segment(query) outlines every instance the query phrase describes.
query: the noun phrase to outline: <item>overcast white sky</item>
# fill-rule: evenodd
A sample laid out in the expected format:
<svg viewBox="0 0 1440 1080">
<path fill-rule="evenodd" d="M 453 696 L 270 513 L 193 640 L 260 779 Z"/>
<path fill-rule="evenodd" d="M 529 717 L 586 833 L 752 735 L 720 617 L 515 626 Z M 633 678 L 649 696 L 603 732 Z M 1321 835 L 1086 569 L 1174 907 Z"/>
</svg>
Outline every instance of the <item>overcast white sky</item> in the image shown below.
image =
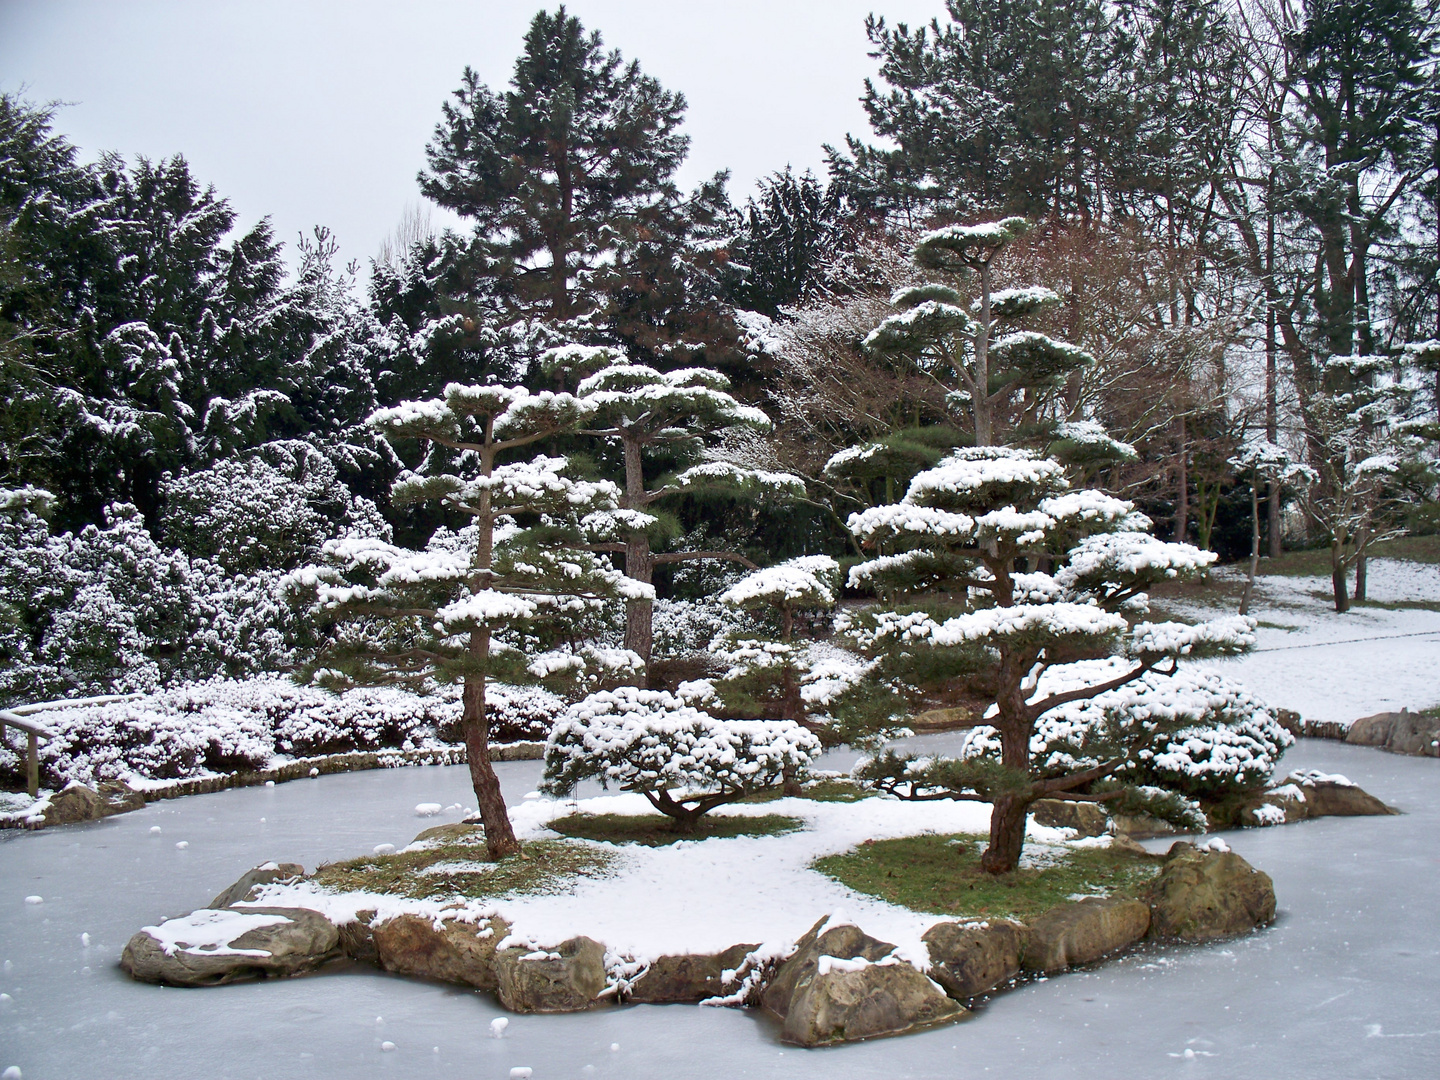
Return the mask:
<svg viewBox="0 0 1440 1080">
<path fill-rule="evenodd" d="M 24 89 L 32 101 L 66 101 L 56 124 L 90 159 L 106 149 L 161 158 L 181 151 L 198 177 L 230 200 L 245 226 L 268 213 L 289 250 L 298 232 L 323 223 L 337 232 L 345 258 L 370 258 L 419 194 L 414 180 L 441 106 L 468 63 L 495 89 L 507 84 L 526 27 L 540 0 L 245 0 L 0 0 L 0 89 Z M 868 11 L 913 24 L 943 13 L 943 0 L 571 0 L 567 9 L 667 87 L 686 94 L 691 154 L 679 177 L 687 188 L 722 167 L 732 170 L 731 196 L 741 203 L 757 178 L 789 164 L 823 173 L 822 144 L 869 131 L 858 99 L 877 62 L 868 57 L 863 19 Z"/>
</svg>

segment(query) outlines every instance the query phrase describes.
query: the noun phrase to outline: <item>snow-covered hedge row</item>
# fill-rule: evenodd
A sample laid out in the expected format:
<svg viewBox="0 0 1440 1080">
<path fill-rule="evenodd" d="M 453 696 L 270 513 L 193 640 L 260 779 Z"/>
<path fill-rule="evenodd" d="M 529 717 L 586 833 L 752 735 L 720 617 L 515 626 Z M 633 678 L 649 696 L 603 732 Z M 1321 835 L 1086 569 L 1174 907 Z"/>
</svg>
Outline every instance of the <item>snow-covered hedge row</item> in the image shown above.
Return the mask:
<svg viewBox="0 0 1440 1080">
<path fill-rule="evenodd" d="M 133 700 L 46 712 L 42 720 L 57 736 L 40 746 L 45 785 L 57 788 L 73 779 L 89 784 L 118 779 L 167 780 L 263 768 L 291 758 L 361 750 L 426 748 L 458 741 L 459 700 L 455 690 L 424 696 L 396 688 L 364 688 L 336 694 L 316 688 L 298 686 L 281 676 L 263 676 L 246 680 L 219 680 L 182 686 Z M 563 700 L 540 688 L 492 685 L 487 696 L 495 741 L 546 737 L 554 717 L 564 708 Z M 0 747 L 0 776 L 13 780 L 23 779 L 23 759 L 13 750 Z"/>
</svg>

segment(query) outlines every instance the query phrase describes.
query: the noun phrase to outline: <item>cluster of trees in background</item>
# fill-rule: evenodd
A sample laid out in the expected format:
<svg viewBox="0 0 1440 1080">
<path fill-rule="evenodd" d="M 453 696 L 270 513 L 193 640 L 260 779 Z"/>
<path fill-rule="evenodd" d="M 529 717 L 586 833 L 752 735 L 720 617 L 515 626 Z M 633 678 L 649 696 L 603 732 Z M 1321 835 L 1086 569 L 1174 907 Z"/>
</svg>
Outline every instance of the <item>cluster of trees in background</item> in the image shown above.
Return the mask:
<svg viewBox="0 0 1440 1080">
<path fill-rule="evenodd" d="M 183 158 L 81 161 L 48 107 L 0 96 L 0 480 L 7 488 L 0 617 L 6 699 L 43 697 L 304 664 L 324 635 L 275 600 L 280 576 L 317 560 L 327 541 L 424 547 L 440 526 L 463 531 L 471 516 L 444 499 L 392 500 L 397 478 L 473 468 L 475 451 L 426 439 L 390 441 L 367 419 L 405 401 L 443 400 L 452 382 L 579 394 L 601 365 L 556 349 L 608 350 L 635 369 L 589 391 L 634 397 L 547 436 L 543 449 L 619 484 L 623 521 L 589 547 L 655 587 L 655 600 L 631 598 L 625 644 L 648 660 L 637 609 L 663 660 L 718 635 L 717 604 L 672 605 L 719 594 L 728 567 L 823 552 L 847 562 L 861 555 L 846 516 L 897 500 L 912 477 L 977 438 L 1060 455 L 1083 483 L 1135 501 L 1169 537 L 1234 557 L 1250 552 L 1252 486 L 1264 544 L 1331 544 L 1340 607 L 1371 543 L 1396 529 L 1434 529 L 1436 476 L 1426 443 L 1440 428 L 1440 221 L 1440 94 L 1434 12 L 1429 0 L 948 0 L 948 17 L 921 28 L 868 21 L 881 74 L 863 93 L 874 134 L 830 149 L 827 179 L 778 171 L 737 207 L 719 174 L 687 194 L 674 180 L 687 149 L 683 101 L 562 11 L 535 17 L 508 88 L 492 90 L 467 70 L 434 130 L 419 188 L 466 225 L 437 233 L 418 214 L 368 267 L 337 265 L 335 239 L 319 227 L 288 266 L 267 221 L 240 233 L 228 202 L 196 178 Z M 770 416 L 775 430 L 681 409 L 678 424 L 637 410 L 644 383 L 686 402 L 703 388 Z M 914 248 L 928 229 L 1013 216 L 1032 222 L 983 252 Z M 1309 468 L 1302 487 L 1249 465 L 1264 442 Z M 130 553 L 146 544 L 145 571 L 173 591 L 134 585 Z"/>
</svg>

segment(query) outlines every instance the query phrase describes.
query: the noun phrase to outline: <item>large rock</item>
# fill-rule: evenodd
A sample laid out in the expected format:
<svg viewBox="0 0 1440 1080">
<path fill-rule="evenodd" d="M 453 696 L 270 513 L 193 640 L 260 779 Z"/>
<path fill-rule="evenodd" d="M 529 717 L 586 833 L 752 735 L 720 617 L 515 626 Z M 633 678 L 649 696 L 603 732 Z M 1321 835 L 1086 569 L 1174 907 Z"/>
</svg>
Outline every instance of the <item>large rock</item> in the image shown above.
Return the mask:
<svg viewBox="0 0 1440 1080">
<path fill-rule="evenodd" d="M 1092 802 L 1080 802 L 1056 799 L 1042 799 L 1032 804 L 1031 813 L 1035 822 L 1043 826 L 1073 829 L 1082 837 L 1104 836 L 1108 827 L 1108 815 L 1102 807 Z"/>
<path fill-rule="evenodd" d="M 893 957 L 894 945 L 874 939 L 852 924 L 830 926 L 828 918 L 818 923 L 801 938 L 793 955 L 779 968 L 761 998 L 765 1007 L 784 1021 L 783 1037 L 788 1041 L 807 1046 L 893 1034 L 966 1015 L 966 1011 L 949 1000 L 939 988 L 915 968 Z"/>
<path fill-rule="evenodd" d="M 1251 867 L 1242 857 L 1230 851 L 1201 850 L 1184 841 L 1172 844 L 1161 870 L 1146 893 L 1151 909 L 1149 934 L 1152 938 L 1203 941 L 1239 935 L 1272 921 L 1275 914 L 1275 894 L 1270 876 Z"/>
<path fill-rule="evenodd" d="M 950 1000 L 932 981 L 909 964 L 891 957 L 878 963 L 821 956 L 815 974 L 798 983 L 785 1017 L 782 1036 L 787 1041 L 806 1047 L 898 1034 L 967 1015 L 967 1010 Z"/>
<path fill-rule="evenodd" d="M 1150 922 L 1150 909 L 1145 903 L 1137 900 L 1116 898 L 1087 898 L 1081 901 L 1057 905 L 1029 924 L 1022 965 L 1027 971 L 1054 972 L 1091 962 L 1130 945 L 1144 937 Z"/>
<path fill-rule="evenodd" d="M 709 998 L 725 995 L 729 989 L 722 981 L 723 972 L 737 970 L 747 955 L 759 946 L 740 944 L 718 954 L 687 954 L 660 956 L 629 987 L 628 1000 L 639 1003 L 673 1003 L 696 1002 Z"/>
<path fill-rule="evenodd" d="M 1312 771 L 1294 771 L 1279 785 L 1266 791 L 1241 810 L 1238 817 L 1240 824 L 1250 826 L 1285 824 L 1326 816 L 1361 816 L 1394 814 L 1398 812 L 1343 777 Z"/>
<path fill-rule="evenodd" d="M 369 932 L 378 961 L 385 970 L 493 991 L 498 985 L 494 961 L 498 943 L 508 934 L 508 926 L 503 920 L 493 919 L 483 923 L 468 922 L 453 918 L 436 920 L 426 916 L 407 914 L 382 922 L 369 924 Z M 364 950 L 363 932 L 356 929 L 352 934 L 356 951 Z"/>
<path fill-rule="evenodd" d="M 1377 747 L 1393 752 L 1417 756 L 1440 756 L 1440 719 L 1403 710 L 1399 712 L 1380 713 L 1356 720 L 1345 733 L 1345 741 L 1352 744 Z"/>
<path fill-rule="evenodd" d="M 250 898 L 252 892 L 257 886 L 278 882 L 290 882 L 304 877 L 304 869 L 300 864 L 267 862 L 246 872 L 238 880 L 215 897 L 209 904 L 210 909 L 223 909 Z"/>
<path fill-rule="evenodd" d="M 69 785 L 51 797 L 43 813 L 44 825 L 49 826 L 99 820 L 113 813 L 109 802 L 95 791 L 76 781 L 72 781 Z"/>
<path fill-rule="evenodd" d="M 143 794 L 121 781 L 107 781 L 99 784 L 97 793 L 107 802 L 111 814 L 123 813 L 141 809 L 147 804 Z"/>
<path fill-rule="evenodd" d="M 1125 835 L 1135 839 L 1141 839 L 1180 834 L 1183 830 L 1165 821 L 1147 814 L 1114 814 L 1111 819 L 1111 829 L 1117 835 Z"/>
<path fill-rule="evenodd" d="M 983 994 L 1018 974 L 1026 937 L 1026 927 L 1003 919 L 987 922 L 943 922 L 931 927 L 923 936 L 931 961 L 931 977 L 941 984 L 951 997 L 963 1000 Z"/>
<path fill-rule="evenodd" d="M 1308 817 L 1389 815 L 1397 812 L 1344 777 L 1311 770 L 1292 772 L 1285 783 L 1297 786 L 1304 796 Z"/>
<path fill-rule="evenodd" d="M 573 1012 L 589 1008 L 606 986 L 605 955 L 604 945 L 587 937 L 577 936 L 562 943 L 551 950 L 505 949 L 494 957 L 500 1003 L 512 1011 L 524 1013 Z"/>
<path fill-rule="evenodd" d="M 339 954 L 339 931 L 318 912 L 296 908 L 258 908 L 241 911 L 234 909 L 202 909 L 153 927 L 146 927 L 132 937 L 121 956 L 121 968 L 138 980 L 178 986 L 206 986 L 269 976 L 291 976 L 313 969 Z"/>
<path fill-rule="evenodd" d="M 480 825 L 466 822 L 429 827 L 417 835 L 411 843 L 457 844 L 473 843 L 484 844 L 484 831 Z"/>
</svg>

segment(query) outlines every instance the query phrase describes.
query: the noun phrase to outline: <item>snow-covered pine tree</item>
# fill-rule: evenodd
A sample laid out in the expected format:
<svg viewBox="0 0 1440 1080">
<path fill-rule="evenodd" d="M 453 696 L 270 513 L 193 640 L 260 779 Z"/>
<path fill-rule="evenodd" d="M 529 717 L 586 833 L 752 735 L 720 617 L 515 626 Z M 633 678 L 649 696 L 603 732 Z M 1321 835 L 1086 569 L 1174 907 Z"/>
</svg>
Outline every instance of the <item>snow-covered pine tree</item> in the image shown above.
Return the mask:
<svg viewBox="0 0 1440 1080">
<path fill-rule="evenodd" d="M 662 372 L 651 366 L 628 362 L 613 349 L 569 346 L 549 351 L 541 360 L 546 369 L 566 379 L 580 378 L 576 392 L 583 434 L 602 439 L 620 450 L 624 476 L 619 513 L 591 518 L 589 523 L 600 535 L 590 550 L 624 554 L 626 576 L 649 587 L 656 565 L 701 559 L 725 559 L 755 567 L 744 555 L 725 551 L 653 551 L 652 538 L 663 533 L 668 523 L 654 512 L 658 502 L 680 495 L 722 495 L 732 497 L 804 497 L 804 483 L 796 476 L 705 458 L 706 448 L 728 430 L 745 429 L 768 433 L 772 423 L 762 411 L 742 404 L 726 391 L 730 382 L 719 372 L 698 367 Z M 628 602 L 625 645 L 648 666 L 652 655 L 652 599 L 638 596 Z M 670 471 L 652 481 L 656 463 L 668 464 Z"/>
<path fill-rule="evenodd" d="M 726 716 L 776 718 L 792 721 L 823 737 L 828 730 L 835 740 L 837 716 L 848 697 L 869 696 L 871 661 L 828 641 L 819 641 L 795 624 L 805 616 L 832 612 L 840 596 L 840 566 L 831 556 L 801 556 L 748 574 L 720 596 L 722 605 L 759 614 L 772 630 L 767 634 L 729 634 L 713 642 L 709 651 L 726 665 L 725 674 L 711 681 L 716 697 L 704 701 L 709 710 Z M 784 775 L 786 794 L 800 795 L 798 780 L 788 772 Z"/>
<path fill-rule="evenodd" d="M 963 799 L 993 803 L 990 840 L 981 864 L 993 874 L 1015 869 L 1022 851 L 1028 806 L 1040 798 L 1147 801 L 1153 812 L 1194 817 L 1195 809 L 1172 795 L 1143 800 L 1145 785 L 1174 790 L 1264 780 L 1289 738 L 1258 703 L 1217 677 L 1179 670 L 1178 658 L 1239 652 L 1253 644 L 1253 622 L 1240 616 L 1197 625 L 1128 621 L 1147 610 L 1146 589 L 1156 581 L 1191 578 L 1216 558 L 1189 545 L 1162 543 L 1142 532 L 1150 523 L 1127 502 L 1094 490 L 1070 490 L 1061 465 L 1023 450 L 979 446 L 962 450 L 914 478 L 903 501 L 852 515 L 851 527 L 865 543 L 888 553 L 852 569 L 850 583 L 878 591 L 882 604 L 850 622 L 850 633 L 882 661 L 882 674 L 906 673 L 940 687 L 960 678 L 990 694 L 994 704 L 959 758 L 908 758 L 886 752 L 863 767 L 861 777 L 907 799 Z M 1033 568 L 1043 558 L 1057 564 L 1053 573 L 1016 569 L 1023 561 Z"/>
<path fill-rule="evenodd" d="M 545 751 L 545 777 L 541 790 L 562 797 L 584 780 L 596 779 L 606 788 L 613 782 L 622 791 L 642 793 L 655 809 L 671 818 L 677 832 L 694 832 L 703 814 L 774 785 L 784 776 L 798 776 L 820 751 L 819 740 L 798 724 L 781 720 L 720 720 L 700 711 L 682 697 L 663 691 L 624 687 L 592 695 L 570 707 L 553 728 Z"/>
<path fill-rule="evenodd" d="M 979 294 L 969 313 L 956 289 L 935 283 L 898 290 L 890 300 L 905 311 L 885 319 L 864 341 L 871 353 L 910 362 L 927 375 L 946 384 L 956 402 L 968 402 L 975 445 L 986 446 L 996 442 L 996 423 L 1001 411 L 1019 391 L 1055 385 L 1076 370 L 1094 365 L 1093 357 L 1080 348 L 1032 330 L 1014 330 L 997 339 L 997 332 L 1059 302 L 1059 296 L 1049 289 L 1035 287 L 992 291 L 993 261 L 1006 246 L 1030 230 L 1030 222 L 1016 216 L 996 222 L 967 226 L 953 225 L 927 232 L 915 243 L 914 262 L 923 269 L 947 274 L 978 273 Z"/>
<path fill-rule="evenodd" d="M 634 599 L 654 596 L 650 586 L 625 578 L 591 553 L 576 549 L 579 516 L 616 509 L 621 492 L 612 482 L 579 480 L 568 475 L 566 459 L 545 456 L 504 464 L 498 459 L 576 426 L 581 410 L 574 396 L 506 387 L 450 384 L 443 399 L 406 403 L 374 413 L 369 423 L 388 439 L 418 439 L 457 452 L 457 470 L 403 476 L 391 492 L 397 504 L 434 500 L 472 520 L 459 534 L 440 529 L 424 551 L 408 550 L 375 538 L 341 538 L 324 545 L 325 564 L 291 574 L 292 588 L 311 590 L 318 607 L 340 620 L 397 620 L 387 631 L 341 637 L 327 660 L 348 677 L 362 681 L 463 681 L 462 720 L 471 776 L 492 859 L 519 851 L 489 756 L 486 680 L 534 681 L 533 656 L 496 638 L 507 631 L 542 634 L 615 597 Z"/>
</svg>

